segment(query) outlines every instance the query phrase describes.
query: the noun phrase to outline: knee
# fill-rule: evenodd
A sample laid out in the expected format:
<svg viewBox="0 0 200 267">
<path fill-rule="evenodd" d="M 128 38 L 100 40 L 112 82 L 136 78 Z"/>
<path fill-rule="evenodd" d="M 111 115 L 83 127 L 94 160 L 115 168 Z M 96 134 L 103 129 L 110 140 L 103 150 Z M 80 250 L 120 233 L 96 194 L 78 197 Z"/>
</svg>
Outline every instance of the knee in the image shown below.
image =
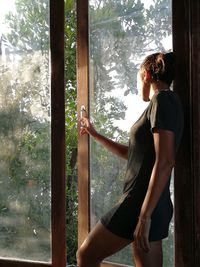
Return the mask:
<svg viewBox="0 0 200 267">
<path fill-rule="evenodd" d="M 79 248 L 76 253 L 76 254 L 77 263 L 78 267 L 81 266 L 81 262 L 83 262 L 84 254 L 83 249 Z"/>
<path fill-rule="evenodd" d="M 80 247 L 77 251 L 76 255 L 77 261 L 77 265 L 78 267 L 82 267 L 86 266 L 87 262 L 89 257 L 87 256 L 89 256 L 86 250 L 82 247 Z"/>
<path fill-rule="evenodd" d="M 80 249 L 78 249 L 76 253 L 77 264 L 79 267 L 80 257 Z"/>
<path fill-rule="evenodd" d="M 80 247 L 77 251 L 76 255 L 77 261 L 77 266 L 80 267 L 88 267 L 99 266 L 100 261 L 99 261 L 94 257 L 93 257 L 92 253 L 91 253 L 84 247 Z"/>
</svg>

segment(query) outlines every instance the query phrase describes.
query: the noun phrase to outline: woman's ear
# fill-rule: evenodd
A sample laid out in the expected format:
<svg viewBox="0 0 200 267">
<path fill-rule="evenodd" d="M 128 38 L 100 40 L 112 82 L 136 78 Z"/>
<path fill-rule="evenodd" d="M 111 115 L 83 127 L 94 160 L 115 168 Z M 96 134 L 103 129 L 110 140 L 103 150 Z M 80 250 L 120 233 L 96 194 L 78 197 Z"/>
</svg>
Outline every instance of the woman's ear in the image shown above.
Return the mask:
<svg viewBox="0 0 200 267">
<path fill-rule="evenodd" d="M 143 76 L 144 74 L 143 78 L 144 76 L 144 81 L 146 82 L 150 82 L 151 80 L 151 76 L 150 71 L 146 70 L 144 70 Z"/>
</svg>

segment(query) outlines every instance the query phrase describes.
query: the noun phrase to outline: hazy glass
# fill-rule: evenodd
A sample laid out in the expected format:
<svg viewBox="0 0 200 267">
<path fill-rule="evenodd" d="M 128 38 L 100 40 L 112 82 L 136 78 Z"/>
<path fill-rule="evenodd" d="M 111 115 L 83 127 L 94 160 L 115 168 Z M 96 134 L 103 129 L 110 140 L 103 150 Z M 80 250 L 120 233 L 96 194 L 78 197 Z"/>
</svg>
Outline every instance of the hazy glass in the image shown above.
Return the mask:
<svg viewBox="0 0 200 267">
<path fill-rule="evenodd" d="M 90 77 L 90 115 L 97 130 L 108 137 L 119 142 L 126 144 L 128 143 L 128 131 L 147 105 L 139 98 L 137 90 L 137 74 L 139 67 L 145 56 L 154 52 L 172 50 L 171 4 L 171 0 L 161 0 L 157 1 L 153 0 L 146 1 L 112 0 L 89 0 L 89 11 Z M 126 165 L 126 161 L 120 159 L 110 153 L 95 141 L 91 140 L 90 168 L 91 186 L 90 190 L 91 202 L 91 227 L 93 227 L 100 217 L 112 207 L 121 196 Z M 164 242 L 164 266 L 169 267 L 173 266 L 173 223 L 171 225 L 169 238 Z M 133 266 L 131 251 L 130 247 L 109 258 L 108 261 Z"/>
<path fill-rule="evenodd" d="M 51 153 L 50 149 L 51 139 L 50 127 L 51 121 L 50 107 L 49 50 L 49 0 L 42 0 L 38 1 L 32 0 L 0 0 L 0 35 L 1 39 L 0 46 L 0 68 L 1 72 L 0 81 L 0 190 L 0 257 L 23 259 L 50 262 L 51 260 L 51 189 L 50 180 L 51 168 L 50 163 Z"/>
</svg>

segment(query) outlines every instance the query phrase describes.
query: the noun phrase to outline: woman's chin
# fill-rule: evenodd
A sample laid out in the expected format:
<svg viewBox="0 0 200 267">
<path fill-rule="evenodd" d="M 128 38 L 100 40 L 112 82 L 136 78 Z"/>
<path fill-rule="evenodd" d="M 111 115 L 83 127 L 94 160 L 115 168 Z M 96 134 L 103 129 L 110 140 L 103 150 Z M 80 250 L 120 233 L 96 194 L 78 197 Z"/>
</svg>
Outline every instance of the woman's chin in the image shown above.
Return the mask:
<svg viewBox="0 0 200 267">
<path fill-rule="evenodd" d="M 144 102 L 149 102 L 150 100 L 150 98 L 149 97 L 145 97 L 143 96 L 142 98 Z"/>
</svg>

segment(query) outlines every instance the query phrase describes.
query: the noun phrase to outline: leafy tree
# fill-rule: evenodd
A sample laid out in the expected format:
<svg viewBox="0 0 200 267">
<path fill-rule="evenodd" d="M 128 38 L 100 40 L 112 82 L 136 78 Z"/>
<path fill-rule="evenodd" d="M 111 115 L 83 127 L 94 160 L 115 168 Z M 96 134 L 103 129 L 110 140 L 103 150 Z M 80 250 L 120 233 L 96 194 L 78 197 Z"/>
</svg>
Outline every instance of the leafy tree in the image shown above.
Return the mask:
<svg viewBox="0 0 200 267">
<path fill-rule="evenodd" d="M 1 246 L 2 256 L 44 260 L 49 260 L 50 256 L 50 237 L 49 233 L 50 225 L 50 118 L 49 73 L 49 61 L 48 56 L 49 52 L 48 23 L 48 2 L 19 0 L 16 3 L 16 13 L 10 13 L 6 15 L 5 22 L 10 31 L 3 34 L 2 38 L 5 51 L 0 59 L 2 74 L 0 78 L 1 91 L 0 94 L 0 129 L 1 151 L 0 155 L 1 163 L 1 169 L 0 180 L 2 184 L 0 192 L 1 200 L 0 214 L 2 221 L 1 228 L 2 238 Z M 35 244 L 32 248 L 30 253 L 30 244 Z"/>
<path fill-rule="evenodd" d="M 34 90 L 38 89 L 31 86 L 32 92 L 29 91 L 29 83 L 23 81 L 20 77 L 20 73 L 14 71 L 13 68 L 8 69 L 7 63 L 5 73 L 1 77 L 0 81 L 1 87 L 1 99 L 2 101 L 0 109 L 0 127 L 1 151 L 0 155 L 1 161 L 1 173 L 0 178 L 2 183 L 1 190 L 1 202 L 2 208 L 0 212 L 1 216 L 9 218 L 10 223 L 2 224 L 5 242 L 1 242 L 1 246 L 6 247 L 12 244 L 13 249 L 15 249 L 16 256 L 20 255 L 18 251 L 23 242 L 19 246 L 18 241 L 22 236 L 27 236 L 27 238 L 38 239 L 40 235 L 38 232 L 42 233 L 44 229 L 49 229 L 50 225 L 50 199 L 50 186 L 49 182 L 50 176 L 50 123 L 47 121 L 44 122 L 37 118 L 38 114 L 34 114 L 31 105 L 38 105 L 37 97 L 34 96 Z M 19 72 L 23 71 L 22 64 L 19 63 Z M 36 74 L 35 77 L 37 81 L 40 76 Z M 42 249 L 48 250 L 47 246 Z M 15 227 L 11 232 L 14 223 Z M 30 258 L 33 256 L 28 253 Z M 30 65 L 31 59 L 28 60 Z M 45 108 L 43 113 L 46 114 Z M 9 236 L 9 240 L 5 237 Z M 20 223 L 20 218 L 23 219 Z M 15 233 L 12 235 L 12 231 Z"/>
<path fill-rule="evenodd" d="M 32 1 L 30 0 L 16 0 L 15 2 L 16 12 L 10 12 L 6 15 L 6 19 L 10 33 L 6 35 L 6 39 L 9 45 L 10 44 L 15 53 L 39 51 L 48 55 L 49 49 L 49 0 L 41 0 L 43 1 L 37 0 Z"/>
</svg>

